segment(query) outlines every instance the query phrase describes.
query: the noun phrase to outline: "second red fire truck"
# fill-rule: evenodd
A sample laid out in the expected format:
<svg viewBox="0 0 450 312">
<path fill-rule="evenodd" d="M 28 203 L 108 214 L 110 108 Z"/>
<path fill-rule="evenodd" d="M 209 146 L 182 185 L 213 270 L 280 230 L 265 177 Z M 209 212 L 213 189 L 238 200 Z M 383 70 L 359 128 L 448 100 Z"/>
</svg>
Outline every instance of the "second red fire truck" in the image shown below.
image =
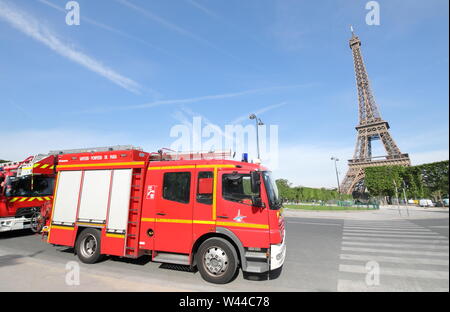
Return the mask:
<svg viewBox="0 0 450 312">
<path fill-rule="evenodd" d="M 29 157 L 23 161 L 17 162 L 9 162 L 0 164 L 0 232 L 27 229 L 33 229 L 38 232 L 40 230 L 34 226 L 38 224 L 36 219 L 44 209 L 44 207 L 51 207 L 51 203 L 53 196 L 54 181 L 56 174 L 55 164 L 56 156 L 48 154 L 46 155 L 38 155 Z"/>
<path fill-rule="evenodd" d="M 285 224 L 276 185 L 269 171 L 261 165 L 225 159 L 215 159 L 213 154 L 188 154 L 183 156 L 165 153 L 147 153 L 135 147 L 118 150 L 111 149 L 103 151 L 66 153 L 58 155 L 57 179 L 52 210 L 44 230 L 48 243 L 73 247 L 80 260 L 85 263 L 96 263 L 105 255 L 135 258 L 149 254 L 153 261 L 167 263 L 196 266 L 204 280 L 214 283 L 226 283 L 232 280 L 240 267 L 244 272 L 261 273 L 282 269 L 286 252 L 285 233 Z"/>
</svg>

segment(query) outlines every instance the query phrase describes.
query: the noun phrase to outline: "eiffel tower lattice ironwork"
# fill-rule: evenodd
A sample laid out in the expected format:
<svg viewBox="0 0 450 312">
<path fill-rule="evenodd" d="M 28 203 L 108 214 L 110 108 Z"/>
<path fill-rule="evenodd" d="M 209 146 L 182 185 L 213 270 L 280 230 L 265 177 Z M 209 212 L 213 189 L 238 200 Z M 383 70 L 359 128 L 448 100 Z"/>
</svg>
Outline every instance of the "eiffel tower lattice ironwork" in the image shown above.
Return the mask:
<svg viewBox="0 0 450 312">
<path fill-rule="evenodd" d="M 409 154 L 402 154 L 399 148 L 389 133 L 389 123 L 383 120 L 381 116 L 373 95 L 365 66 L 361 52 L 361 41 L 354 33 L 352 28 L 352 37 L 350 40 L 350 46 L 353 55 L 357 86 L 359 107 L 359 123 L 356 128 L 357 132 L 357 140 L 353 158 L 348 161 L 349 169 L 341 185 L 340 193 L 351 194 L 354 192 L 364 193 L 365 189 L 364 179 L 365 177 L 364 168 L 375 166 L 393 165 L 410 166 Z M 387 155 L 375 157 L 372 154 L 372 142 L 375 140 L 380 140 L 385 150 Z"/>
</svg>

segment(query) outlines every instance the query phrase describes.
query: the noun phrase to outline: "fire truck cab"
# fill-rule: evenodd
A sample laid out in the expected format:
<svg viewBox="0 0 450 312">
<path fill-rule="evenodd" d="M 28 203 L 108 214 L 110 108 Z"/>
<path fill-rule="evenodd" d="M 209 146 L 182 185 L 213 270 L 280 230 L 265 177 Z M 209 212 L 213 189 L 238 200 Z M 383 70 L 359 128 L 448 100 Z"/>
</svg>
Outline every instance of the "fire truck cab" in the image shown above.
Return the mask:
<svg viewBox="0 0 450 312">
<path fill-rule="evenodd" d="M 43 206 L 52 202 L 55 174 L 55 166 L 54 162 L 55 158 L 53 155 L 38 155 L 32 156 L 20 162 L 12 162 L 0 164 L 0 232 L 33 228 L 33 217 L 40 213 Z"/>
<path fill-rule="evenodd" d="M 135 258 L 149 254 L 153 261 L 197 267 L 202 277 L 211 283 L 227 283 L 235 277 L 240 267 L 244 272 L 265 273 L 282 267 L 286 252 L 284 219 L 276 185 L 269 171 L 261 165 L 224 159 L 205 159 L 205 154 L 197 154 L 197 160 L 192 157 L 169 156 L 162 153 L 147 153 L 135 148 L 124 150 L 115 150 L 91 153 L 79 153 L 58 155 L 58 174 L 51 217 L 44 229 L 50 244 L 74 247 L 79 259 L 85 263 L 95 263 L 105 255 Z"/>
</svg>

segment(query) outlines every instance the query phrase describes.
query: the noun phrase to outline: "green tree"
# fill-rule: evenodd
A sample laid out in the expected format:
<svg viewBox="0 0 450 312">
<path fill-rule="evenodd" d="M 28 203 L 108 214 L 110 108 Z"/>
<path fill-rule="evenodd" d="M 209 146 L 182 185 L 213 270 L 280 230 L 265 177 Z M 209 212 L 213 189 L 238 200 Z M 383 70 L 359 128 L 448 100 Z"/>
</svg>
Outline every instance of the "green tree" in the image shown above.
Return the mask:
<svg viewBox="0 0 450 312">
<path fill-rule="evenodd" d="M 448 197 L 449 191 L 449 161 L 438 162 L 409 167 L 395 166 L 390 166 L 370 167 L 365 169 L 365 184 L 371 196 L 395 196 L 395 186 L 397 186 L 399 193 L 405 189 L 407 197 L 417 199 L 425 197 L 432 197 L 436 200 L 442 200 L 443 197 Z"/>
</svg>

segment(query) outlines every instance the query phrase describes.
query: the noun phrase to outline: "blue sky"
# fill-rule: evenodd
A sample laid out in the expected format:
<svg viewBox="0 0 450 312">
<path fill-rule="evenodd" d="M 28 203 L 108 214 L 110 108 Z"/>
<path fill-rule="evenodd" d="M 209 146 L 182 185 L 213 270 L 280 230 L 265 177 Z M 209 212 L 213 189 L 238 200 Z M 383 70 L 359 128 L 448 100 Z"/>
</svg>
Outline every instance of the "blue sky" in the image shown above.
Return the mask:
<svg viewBox="0 0 450 312">
<path fill-rule="evenodd" d="M 449 121 L 449 101 L 448 0 L 414 1 L 379 1 L 381 22 L 379 26 L 366 25 L 366 1 L 340 0 L 320 1 L 266 0 L 173 0 L 80 0 L 81 26 L 67 26 L 66 21 L 65 0 L 0 0 L 0 101 L 3 114 L 3 130 L 0 139 L 0 158 L 20 160 L 28 155 L 53 149 L 126 144 L 141 146 L 149 152 L 168 146 L 175 140 L 168 135 L 172 127 L 198 116 L 222 129 L 233 121 L 240 120 L 244 125 L 251 122 L 240 118 L 252 112 L 261 112 L 260 117 L 267 125 L 278 125 L 279 165 L 274 173 L 299 185 L 332 187 L 336 185 L 331 155 L 340 157 L 339 169 L 342 175 L 346 172 L 346 160 L 352 157 L 356 137 L 357 99 L 351 52 L 348 45 L 350 23 L 363 43 L 362 48 L 375 96 L 383 118 L 390 122 L 392 135 L 403 152 L 409 153 L 414 164 L 448 159 Z M 256 152 L 250 149 L 251 158 Z"/>
</svg>

